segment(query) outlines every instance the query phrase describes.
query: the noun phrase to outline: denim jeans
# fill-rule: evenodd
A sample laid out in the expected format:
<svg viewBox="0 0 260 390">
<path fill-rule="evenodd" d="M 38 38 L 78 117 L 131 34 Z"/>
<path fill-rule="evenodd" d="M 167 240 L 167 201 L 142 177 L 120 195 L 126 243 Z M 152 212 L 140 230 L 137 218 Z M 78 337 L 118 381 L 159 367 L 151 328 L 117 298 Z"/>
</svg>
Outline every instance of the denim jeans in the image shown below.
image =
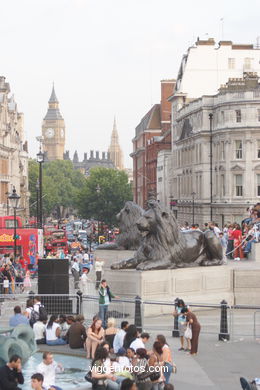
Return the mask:
<svg viewBox="0 0 260 390">
<path fill-rule="evenodd" d="M 173 366 L 169 363 L 166 362 L 164 366 L 165 370 L 163 372 L 165 379 L 165 383 L 168 384 L 170 379 L 171 374 L 173 370 Z"/>
<path fill-rule="evenodd" d="M 99 304 L 99 316 L 102 321 L 102 326 L 105 330 L 106 326 L 106 316 L 108 308 L 108 305 L 104 304 Z"/>
<path fill-rule="evenodd" d="M 58 338 L 55 340 L 46 340 L 46 344 L 49 345 L 63 345 L 67 344 L 67 341 L 62 339 L 63 338 Z"/>
</svg>

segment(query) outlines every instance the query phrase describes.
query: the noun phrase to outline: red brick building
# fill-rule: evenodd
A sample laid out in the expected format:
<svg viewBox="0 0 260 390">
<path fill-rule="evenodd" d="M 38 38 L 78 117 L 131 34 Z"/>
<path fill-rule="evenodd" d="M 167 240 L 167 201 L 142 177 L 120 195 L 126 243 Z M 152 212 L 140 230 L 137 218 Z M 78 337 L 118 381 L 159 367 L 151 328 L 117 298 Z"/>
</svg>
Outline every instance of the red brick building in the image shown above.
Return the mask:
<svg viewBox="0 0 260 390">
<path fill-rule="evenodd" d="M 173 94 L 175 86 L 175 80 L 161 80 L 161 103 L 153 106 L 142 119 L 135 130 L 135 136 L 133 140 L 133 152 L 131 155 L 133 159 L 133 183 L 134 201 L 142 207 L 146 206 L 147 198 L 152 195 L 156 197 L 157 195 L 156 183 L 157 163 L 157 155 L 160 150 L 169 149 L 171 148 L 171 106 L 167 99 Z"/>
</svg>

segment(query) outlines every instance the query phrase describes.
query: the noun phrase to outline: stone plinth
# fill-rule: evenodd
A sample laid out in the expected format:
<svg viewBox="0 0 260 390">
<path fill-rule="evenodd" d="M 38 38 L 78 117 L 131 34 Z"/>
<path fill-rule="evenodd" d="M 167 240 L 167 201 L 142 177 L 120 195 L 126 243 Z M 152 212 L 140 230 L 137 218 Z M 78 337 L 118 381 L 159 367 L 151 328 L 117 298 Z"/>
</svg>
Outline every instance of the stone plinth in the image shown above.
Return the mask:
<svg viewBox="0 0 260 390">
<path fill-rule="evenodd" d="M 252 243 L 251 252 L 249 256 L 249 259 L 256 262 L 260 263 L 260 243 Z"/>
<path fill-rule="evenodd" d="M 204 267 L 190 268 L 171 270 L 146 271 L 126 270 L 106 270 L 106 277 L 113 292 L 120 296 L 134 297 L 138 295 L 145 301 L 158 301 L 173 302 L 176 297 L 181 298 L 190 303 L 214 303 L 219 304 L 224 298 L 229 304 L 233 304 L 234 299 L 233 290 L 233 270 L 226 266 L 220 266 L 218 267 Z M 144 305 L 145 307 L 145 316 L 164 314 L 172 312 L 172 306 L 154 305 L 148 303 Z"/>
</svg>

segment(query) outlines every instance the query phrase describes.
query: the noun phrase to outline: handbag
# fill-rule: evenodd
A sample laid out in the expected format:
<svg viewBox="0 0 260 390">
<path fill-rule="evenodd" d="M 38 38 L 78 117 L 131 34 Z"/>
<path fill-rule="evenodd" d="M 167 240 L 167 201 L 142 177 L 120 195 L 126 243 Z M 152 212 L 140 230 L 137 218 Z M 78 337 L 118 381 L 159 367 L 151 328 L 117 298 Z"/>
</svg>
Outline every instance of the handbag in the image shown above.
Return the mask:
<svg viewBox="0 0 260 390">
<path fill-rule="evenodd" d="M 85 376 L 85 380 L 92 384 L 93 385 L 97 385 L 98 380 L 97 379 L 92 377 L 92 372 L 90 369 Z"/>
<path fill-rule="evenodd" d="M 161 374 L 159 371 L 155 371 L 150 374 L 150 379 L 152 382 L 156 381 L 160 378 Z"/>
<path fill-rule="evenodd" d="M 187 339 L 192 339 L 192 331 L 190 327 L 191 326 L 187 326 L 187 327 L 184 333 L 184 337 Z"/>
</svg>

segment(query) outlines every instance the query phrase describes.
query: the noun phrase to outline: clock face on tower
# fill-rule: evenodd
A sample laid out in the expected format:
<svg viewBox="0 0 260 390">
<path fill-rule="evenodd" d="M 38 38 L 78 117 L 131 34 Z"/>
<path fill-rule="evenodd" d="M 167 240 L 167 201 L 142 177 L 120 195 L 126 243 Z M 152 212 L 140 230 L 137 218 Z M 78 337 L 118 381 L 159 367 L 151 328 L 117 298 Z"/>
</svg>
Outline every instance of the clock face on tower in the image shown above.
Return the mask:
<svg viewBox="0 0 260 390">
<path fill-rule="evenodd" d="M 52 138 L 54 135 L 54 129 L 50 128 L 48 128 L 45 133 L 46 137 L 48 138 Z"/>
<path fill-rule="evenodd" d="M 63 139 L 64 136 L 64 129 L 61 129 L 60 134 Z"/>
</svg>

